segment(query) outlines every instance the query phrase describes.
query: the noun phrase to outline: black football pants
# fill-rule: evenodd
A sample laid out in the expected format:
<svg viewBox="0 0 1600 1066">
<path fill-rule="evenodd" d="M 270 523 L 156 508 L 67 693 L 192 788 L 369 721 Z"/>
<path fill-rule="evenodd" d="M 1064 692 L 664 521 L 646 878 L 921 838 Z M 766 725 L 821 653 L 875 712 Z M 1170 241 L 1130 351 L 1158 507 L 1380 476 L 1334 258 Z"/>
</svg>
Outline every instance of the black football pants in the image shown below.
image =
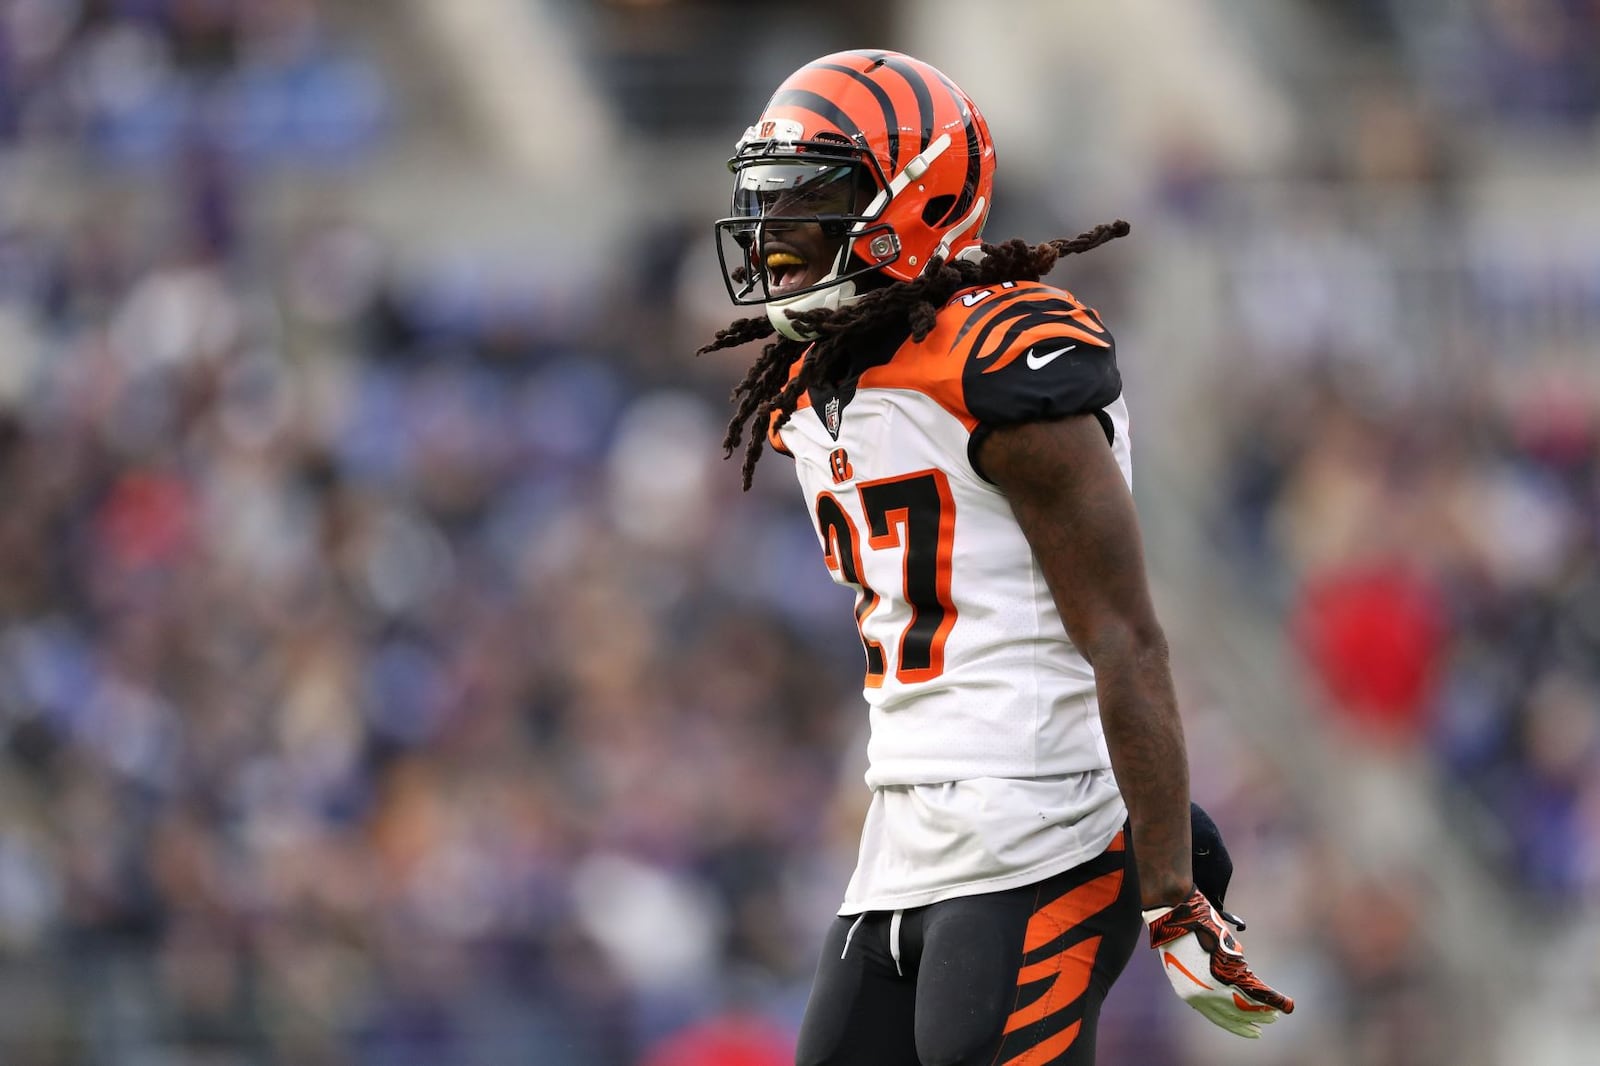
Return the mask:
<svg viewBox="0 0 1600 1066">
<path fill-rule="evenodd" d="M 799 1036 L 796 1066 L 1086 1066 L 1093 1062 L 1096 1023 L 1103 998 L 1128 961 L 1142 930 L 1136 873 L 1125 829 L 1099 857 L 1041 882 L 1000 892 L 951 899 L 920 908 L 837 918 L 829 930 Z"/>
</svg>

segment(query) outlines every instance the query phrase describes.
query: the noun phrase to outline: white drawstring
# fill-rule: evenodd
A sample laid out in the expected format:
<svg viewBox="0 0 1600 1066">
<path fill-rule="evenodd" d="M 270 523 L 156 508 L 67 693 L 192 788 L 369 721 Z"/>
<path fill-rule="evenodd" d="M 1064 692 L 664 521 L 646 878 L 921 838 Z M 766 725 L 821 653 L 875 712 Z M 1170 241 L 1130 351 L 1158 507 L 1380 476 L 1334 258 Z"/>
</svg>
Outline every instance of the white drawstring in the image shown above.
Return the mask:
<svg viewBox="0 0 1600 1066">
<path fill-rule="evenodd" d="M 890 952 L 896 967 L 897 975 L 904 977 L 901 963 L 900 932 L 904 910 L 897 910 L 892 913 L 889 936 Z M 849 929 L 840 958 L 844 959 L 855 934 L 867 915 L 864 911 L 856 919 Z"/>
<path fill-rule="evenodd" d="M 845 958 L 852 938 L 866 916 L 864 911 L 856 920 L 849 929 L 844 946 L 840 956 L 841 960 Z"/>
</svg>

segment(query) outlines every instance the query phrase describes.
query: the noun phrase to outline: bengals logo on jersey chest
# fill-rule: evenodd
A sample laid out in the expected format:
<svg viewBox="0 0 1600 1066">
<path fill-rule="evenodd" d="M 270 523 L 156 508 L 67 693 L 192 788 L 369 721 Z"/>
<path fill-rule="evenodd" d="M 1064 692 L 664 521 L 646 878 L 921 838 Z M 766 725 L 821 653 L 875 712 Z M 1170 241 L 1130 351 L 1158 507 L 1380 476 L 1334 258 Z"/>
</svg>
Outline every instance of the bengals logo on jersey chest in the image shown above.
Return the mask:
<svg viewBox="0 0 1600 1066">
<path fill-rule="evenodd" d="M 833 482 L 838 485 L 853 478 L 853 468 L 845 449 L 841 447 L 832 450 L 829 455 L 829 465 Z"/>
</svg>

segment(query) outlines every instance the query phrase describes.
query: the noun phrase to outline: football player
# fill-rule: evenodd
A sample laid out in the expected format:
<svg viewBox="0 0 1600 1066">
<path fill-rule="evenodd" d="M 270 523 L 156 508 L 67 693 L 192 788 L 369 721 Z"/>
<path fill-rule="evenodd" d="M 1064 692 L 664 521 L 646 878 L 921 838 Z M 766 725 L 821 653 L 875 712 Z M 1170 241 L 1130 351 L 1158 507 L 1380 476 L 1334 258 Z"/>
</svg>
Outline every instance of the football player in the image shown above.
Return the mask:
<svg viewBox="0 0 1600 1066">
<path fill-rule="evenodd" d="M 1254 975 L 1219 913 L 1224 883 L 1207 897 L 1194 883 L 1186 753 L 1161 629 L 1151 607 L 1131 490 L 1129 423 L 1111 334 L 1099 315 L 1069 292 L 1040 282 L 1060 256 L 1086 251 L 1129 230 L 1120 220 L 1070 240 L 985 244 L 980 236 L 992 197 L 996 149 L 972 100 L 936 68 L 901 53 L 859 49 L 815 59 L 784 81 L 732 156 L 732 214 L 715 224 L 723 271 L 733 302 L 765 308 L 722 331 L 702 352 L 772 338 L 733 394 L 736 409 L 724 443 L 730 456 L 745 434 L 744 486 L 766 446 L 792 457 L 828 570 L 852 590 L 865 657 L 870 799 L 856 868 L 824 947 L 797 1045 L 799 1066 L 935 1066 L 1091 1063 L 1099 1006 L 1144 931 L 1178 993 L 1218 1025 L 1248 1037 L 1294 1004 Z"/>
</svg>

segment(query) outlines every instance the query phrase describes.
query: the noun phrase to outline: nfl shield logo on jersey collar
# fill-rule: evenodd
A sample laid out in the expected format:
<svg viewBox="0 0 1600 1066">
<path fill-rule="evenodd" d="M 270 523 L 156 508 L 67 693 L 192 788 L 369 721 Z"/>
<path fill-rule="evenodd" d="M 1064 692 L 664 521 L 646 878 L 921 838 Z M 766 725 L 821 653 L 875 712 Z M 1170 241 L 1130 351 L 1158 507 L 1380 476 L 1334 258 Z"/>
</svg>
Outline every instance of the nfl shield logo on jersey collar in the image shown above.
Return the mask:
<svg viewBox="0 0 1600 1066">
<path fill-rule="evenodd" d="M 838 441 L 841 417 L 840 419 L 841 404 L 838 395 L 829 398 L 825 406 L 824 415 L 824 424 L 832 439 Z"/>
</svg>

